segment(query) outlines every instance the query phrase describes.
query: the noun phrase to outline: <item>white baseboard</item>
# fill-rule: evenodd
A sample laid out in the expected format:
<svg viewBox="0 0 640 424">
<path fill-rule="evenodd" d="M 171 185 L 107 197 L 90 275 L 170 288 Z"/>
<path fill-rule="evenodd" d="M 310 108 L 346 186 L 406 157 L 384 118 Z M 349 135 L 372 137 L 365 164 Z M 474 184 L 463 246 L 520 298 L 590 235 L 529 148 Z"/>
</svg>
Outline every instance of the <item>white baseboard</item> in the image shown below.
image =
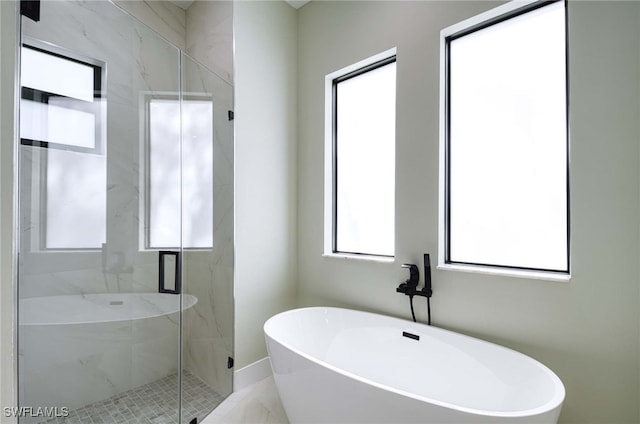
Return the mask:
<svg viewBox="0 0 640 424">
<path fill-rule="evenodd" d="M 241 390 L 272 375 L 272 371 L 269 359 L 269 357 L 266 357 L 235 371 L 234 372 L 233 388 L 234 392 Z"/>
</svg>

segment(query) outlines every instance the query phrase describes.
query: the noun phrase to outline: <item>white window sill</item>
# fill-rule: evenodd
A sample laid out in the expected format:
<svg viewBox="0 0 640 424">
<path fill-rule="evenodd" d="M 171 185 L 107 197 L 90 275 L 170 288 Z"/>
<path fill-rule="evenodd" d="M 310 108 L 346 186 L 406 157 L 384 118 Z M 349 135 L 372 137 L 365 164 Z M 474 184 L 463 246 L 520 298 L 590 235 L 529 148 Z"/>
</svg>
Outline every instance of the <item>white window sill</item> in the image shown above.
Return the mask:
<svg viewBox="0 0 640 424">
<path fill-rule="evenodd" d="M 346 260 L 353 260 L 370 262 L 387 263 L 395 263 L 395 257 L 388 257 L 372 255 L 362 254 L 333 253 L 324 253 L 322 256 L 325 258 L 330 258 Z"/>
<path fill-rule="evenodd" d="M 552 281 L 565 282 L 570 281 L 572 275 L 551 272 L 527 270 L 521 270 L 495 267 L 453 264 L 439 264 L 437 267 L 438 270 L 463 272 L 484 274 L 504 276 Z"/>
</svg>

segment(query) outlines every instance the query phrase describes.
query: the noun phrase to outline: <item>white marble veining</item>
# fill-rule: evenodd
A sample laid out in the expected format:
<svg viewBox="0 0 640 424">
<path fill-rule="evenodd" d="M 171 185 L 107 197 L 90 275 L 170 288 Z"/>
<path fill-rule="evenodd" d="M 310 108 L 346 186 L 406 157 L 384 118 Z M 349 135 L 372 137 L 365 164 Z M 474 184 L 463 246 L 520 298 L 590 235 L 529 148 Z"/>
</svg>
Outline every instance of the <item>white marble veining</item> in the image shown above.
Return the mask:
<svg viewBox="0 0 640 424">
<path fill-rule="evenodd" d="M 233 83 L 233 1 L 196 1 L 186 10 L 186 51 L 197 60 L 215 72 L 229 83 Z"/>
<path fill-rule="evenodd" d="M 171 2 L 167 1 L 114 0 L 115 4 L 122 8 L 133 16 L 143 22 L 169 41 L 181 49 L 185 49 L 186 27 L 186 15 L 184 10 Z"/>
</svg>

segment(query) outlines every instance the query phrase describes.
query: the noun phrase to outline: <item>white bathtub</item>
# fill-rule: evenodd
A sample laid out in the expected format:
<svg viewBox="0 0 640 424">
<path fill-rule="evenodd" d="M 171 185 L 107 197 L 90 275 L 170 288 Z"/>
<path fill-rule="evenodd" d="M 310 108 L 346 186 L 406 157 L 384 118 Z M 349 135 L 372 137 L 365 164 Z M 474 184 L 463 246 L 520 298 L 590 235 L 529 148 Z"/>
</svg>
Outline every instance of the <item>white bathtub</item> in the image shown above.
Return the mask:
<svg viewBox="0 0 640 424">
<path fill-rule="evenodd" d="M 146 319 L 170 315 L 180 310 L 180 296 L 174 294 L 152 293 L 101 293 L 99 294 L 84 294 L 36 297 L 21 299 L 19 306 L 20 326 L 35 325 L 54 325 L 91 324 Z M 182 294 L 183 311 L 197 304 L 197 297 L 187 294 Z"/>
<path fill-rule="evenodd" d="M 449 331 L 386 316 L 344 309 L 317 307 L 287 311 L 270 318 L 263 326 L 276 384 L 288 418 L 294 423 L 556 423 L 565 395 L 564 385 L 551 370 L 532 358 L 507 348 Z M 419 340 L 402 335 L 408 332 Z"/>
</svg>

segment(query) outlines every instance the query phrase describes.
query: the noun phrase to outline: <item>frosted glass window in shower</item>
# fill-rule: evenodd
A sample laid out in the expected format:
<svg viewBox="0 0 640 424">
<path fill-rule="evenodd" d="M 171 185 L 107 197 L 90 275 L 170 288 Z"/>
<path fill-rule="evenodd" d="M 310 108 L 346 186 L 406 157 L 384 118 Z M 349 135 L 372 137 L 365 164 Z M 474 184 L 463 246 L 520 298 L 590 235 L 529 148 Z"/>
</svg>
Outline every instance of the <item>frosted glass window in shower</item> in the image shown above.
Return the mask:
<svg viewBox="0 0 640 424">
<path fill-rule="evenodd" d="M 148 103 L 149 125 L 149 145 L 148 194 L 149 200 L 147 209 L 148 223 L 148 247 L 163 248 L 180 246 L 181 200 L 180 177 L 180 103 L 175 100 L 167 100 L 153 99 Z"/>
<path fill-rule="evenodd" d="M 106 158 L 103 156 L 56 149 L 49 149 L 47 153 L 46 184 L 46 249 L 82 249 L 99 248 L 106 240 Z"/>
<path fill-rule="evenodd" d="M 94 100 L 94 71 L 92 67 L 69 58 L 31 47 L 22 47 L 21 52 L 21 83 L 23 87 L 29 87 L 42 92 L 52 93 L 89 102 Z"/>
<path fill-rule="evenodd" d="M 47 45 L 53 51 L 48 51 L 41 47 L 26 45 L 21 49 L 21 92 L 20 135 L 22 144 L 94 153 L 99 154 L 103 153 L 103 124 L 106 114 L 102 91 L 103 70 L 104 66 L 98 61 L 87 58 L 79 59 L 78 55 Z"/>
<path fill-rule="evenodd" d="M 568 272 L 568 166 L 566 75 L 565 3 L 560 1 L 541 7 L 535 7 L 507 19 L 451 36 L 446 40 L 448 51 L 448 148 L 447 152 L 448 238 L 447 262 L 488 265 L 563 272 Z"/>
<path fill-rule="evenodd" d="M 106 116 L 106 105 L 103 88 L 104 63 L 36 40 L 28 40 L 21 49 L 21 60 L 20 139 L 22 148 L 32 160 L 30 174 L 27 178 L 31 180 L 29 197 L 32 209 L 39 217 L 32 216 L 31 229 L 33 250 L 64 249 L 98 249 L 106 240 L 106 166 L 105 147 L 106 131 L 103 123 Z"/>
<path fill-rule="evenodd" d="M 333 85 L 334 120 L 333 124 L 334 138 L 334 252 L 367 254 L 385 256 L 394 256 L 395 200 L 395 148 L 396 70 L 395 56 L 335 79 Z"/>
<path fill-rule="evenodd" d="M 46 141 L 52 143 L 91 148 L 95 148 L 95 113 L 64 107 L 74 101 L 71 99 L 51 99 L 48 104 L 29 100 L 21 99 L 21 123 L 20 128 L 21 138 L 25 139 Z"/>
<path fill-rule="evenodd" d="M 183 194 L 184 198 L 183 213 L 183 246 L 189 248 L 204 248 L 211 247 L 213 243 L 213 149 L 213 105 L 211 101 L 187 100 L 183 102 L 182 120 L 183 124 Z"/>
<path fill-rule="evenodd" d="M 149 197 L 147 214 L 148 218 L 147 248 L 168 248 L 182 246 L 186 248 L 207 248 L 213 245 L 213 105 L 211 100 L 184 99 L 182 103 L 182 128 L 180 124 L 180 101 L 172 99 L 151 99 L 148 104 L 149 122 L 149 152 L 148 189 Z M 180 185 L 181 167 L 182 161 L 182 185 Z M 182 150 L 180 147 L 182 130 Z"/>
</svg>

